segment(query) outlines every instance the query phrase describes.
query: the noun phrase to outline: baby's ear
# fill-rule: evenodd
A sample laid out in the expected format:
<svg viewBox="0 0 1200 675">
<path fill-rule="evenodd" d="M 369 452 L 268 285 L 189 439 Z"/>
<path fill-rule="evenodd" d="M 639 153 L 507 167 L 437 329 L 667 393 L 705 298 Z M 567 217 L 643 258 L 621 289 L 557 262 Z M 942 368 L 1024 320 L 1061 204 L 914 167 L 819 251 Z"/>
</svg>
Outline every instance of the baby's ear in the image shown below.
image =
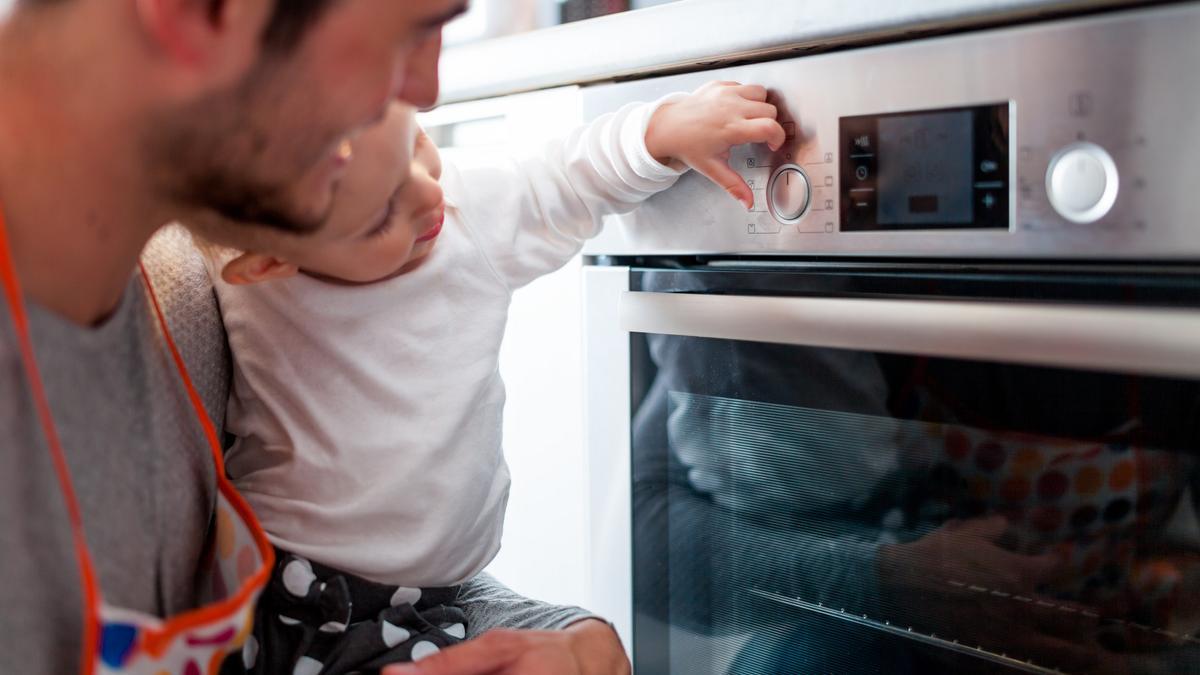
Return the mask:
<svg viewBox="0 0 1200 675">
<path fill-rule="evenodd" d="M 286 278 L 296 275 L 298 271 L 298 266 L 273 257 L 256 253 L 244 253 L 226 263 L 222 270 L 222 279 L 232 285 L 245 285 Z"/>
</svg>

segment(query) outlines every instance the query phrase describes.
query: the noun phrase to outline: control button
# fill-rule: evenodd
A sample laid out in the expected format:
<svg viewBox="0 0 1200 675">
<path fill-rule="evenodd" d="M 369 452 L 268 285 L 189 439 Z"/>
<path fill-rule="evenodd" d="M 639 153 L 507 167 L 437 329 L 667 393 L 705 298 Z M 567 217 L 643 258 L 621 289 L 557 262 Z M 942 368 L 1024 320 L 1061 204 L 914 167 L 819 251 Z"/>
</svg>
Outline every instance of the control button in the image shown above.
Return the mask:
<svg viewBox="0 0 1200 675">
<path fill-rule="evenodd" d="M 748 225 L 747 234 L 758 235 L 779 234 L 781 230 L 781 224 L 773 222 L 769 222 L 767 223 L 753 223 Z"/>
<path fill-rule="evenodd" d="M 768 192 L 768 201 L 771 212 L 778 221 L 785 223 L 792 223 L 798 221 L 804 214 L 809 206 L 811 198 L 810 184 L 807 177 L 799 167 L 794 165 L 786 165 L 779 168 L 772 177 Z"/>
<path fill-rule="evenodd" d="M 855 175 L 858 180 L 863 181 L 867 180 L 869 177 L 869 168 L 865 165 L 858 165 L 855 170 Z"/>
<path fill-rule="evenodd" d="M 1116 200 L 1119 184 L 1118 170 L 1109 153 L 1101 147 L 1089 142 L 1078 142 L 1062 148 L 1050 161 L 1046 177 L 1046 189 L 1051 205 L 1063 218 L 1076 223 L 1089 223 L 1097 221 L 1109 212 Z"/>
</svg>

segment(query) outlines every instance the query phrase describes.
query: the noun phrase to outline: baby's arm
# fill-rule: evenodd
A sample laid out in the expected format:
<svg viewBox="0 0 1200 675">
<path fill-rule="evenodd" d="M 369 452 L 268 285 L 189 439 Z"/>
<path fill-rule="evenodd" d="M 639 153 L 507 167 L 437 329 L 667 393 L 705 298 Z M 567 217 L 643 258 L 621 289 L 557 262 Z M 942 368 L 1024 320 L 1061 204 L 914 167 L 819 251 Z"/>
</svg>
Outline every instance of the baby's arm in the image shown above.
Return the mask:
<svg viewBox="0 0 1200 675">
<path fill-rule="evenodd" d="M 777 108 L 767 101 L 767 88 L 757 85 L 744 85 L 734 82 L 710 82 L 689 96 L 665 103 L 651 117 L 645 136 L 645 145 L 650 155 L 663 164 L 681 163 L 696 170 L 724 189 L 749 209 L 753 207 L 753 193 L 743 178 L 729 167 L 730 149 L 735 145 L 766 142 L 772 151 L 778 150 L 785 142 L 785 131 L 777 121 Z"/>
<path fill-rule="evenodd" d="M 727 163 L 731 147 L 738 144 L 765 142 L 776 148 L 784 143 L 784 130 L 775 120 L 775 107 L 765 103 L 766 89 L 729 83 L 711 83 L 690 94 L 675 94 L 652 104 L 634 104 L 604 116 L 564 138 L 550 143 L 541 155 L 521 160 L 466 156 L 456 165 L 448 165 L 443 181 L 449 203 L 455 205 L 499 276 L 512 289 L 560 267 L 579 250 L 585 240 L 598 234 L 603 216 L 631 211 L 648 198 L 672 186 L 687 168 L 695 168 L 747 204 L 751 191 Z"/>
</svg>

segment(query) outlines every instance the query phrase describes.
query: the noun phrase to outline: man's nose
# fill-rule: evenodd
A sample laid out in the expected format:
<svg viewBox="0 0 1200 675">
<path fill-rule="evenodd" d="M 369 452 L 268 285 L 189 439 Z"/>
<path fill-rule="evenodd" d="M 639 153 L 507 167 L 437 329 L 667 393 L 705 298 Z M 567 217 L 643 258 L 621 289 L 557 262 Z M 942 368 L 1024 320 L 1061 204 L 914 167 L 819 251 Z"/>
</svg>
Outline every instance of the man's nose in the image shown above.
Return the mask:
<svg viewBox="0 0 1200 675">
<path fill-rule="evenodd" d="M 438 67 L 441 53 L 442 37 L 440 31 L 420 45 L 409 57 L 403 82 L 400 87 L 397 96 L 400 100 L 422 109 L 431 107 L 436 104 L 439 93 L 439 78 Z"/>
</svg>

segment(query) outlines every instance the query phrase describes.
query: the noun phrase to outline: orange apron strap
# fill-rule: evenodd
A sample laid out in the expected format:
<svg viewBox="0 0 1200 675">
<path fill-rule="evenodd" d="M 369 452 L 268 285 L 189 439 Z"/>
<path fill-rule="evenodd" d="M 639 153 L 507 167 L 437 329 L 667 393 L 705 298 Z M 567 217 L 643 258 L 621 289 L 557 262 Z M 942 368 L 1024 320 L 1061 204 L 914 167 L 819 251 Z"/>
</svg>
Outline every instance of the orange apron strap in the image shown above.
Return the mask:
<svg viewBox="0 0 1200 675">
<path fill-rule="evenodd" d="M 79 505 L 70 476 L 69 468 L 54 423 L 51 411 L 37 364 L 29 331 L 29 323 L 21 289 L 12 256 L 2 208 L 0 210 L 0 276 L 16 334 L 23 364 L 45 439 L 51 454 L 70 522 L 74 547 L 79 566 L 83 596 L 84 633 L 82 643 L 81 672 L 87 675 L 93 674 L 99 645 L 99 592 L 92 560 L 86 542 Z"/>
</svg>

